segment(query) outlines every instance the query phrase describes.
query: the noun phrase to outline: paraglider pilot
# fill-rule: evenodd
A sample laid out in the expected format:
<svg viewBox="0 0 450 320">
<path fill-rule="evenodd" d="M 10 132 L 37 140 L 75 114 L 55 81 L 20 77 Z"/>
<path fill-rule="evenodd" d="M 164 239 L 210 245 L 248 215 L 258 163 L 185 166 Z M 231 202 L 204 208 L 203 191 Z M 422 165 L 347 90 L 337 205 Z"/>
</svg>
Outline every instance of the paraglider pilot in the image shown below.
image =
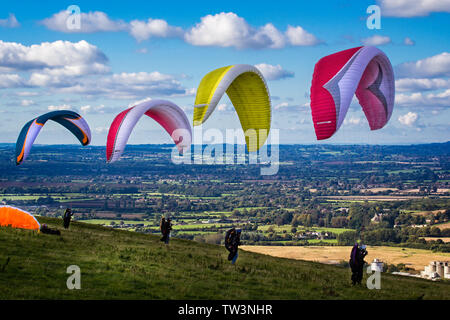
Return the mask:
<svg viewBox="0 0 450 320">
<path fill-rule="evenodd" d="M 168 244 L 169 242 L 170 236 L 170 232 L 172 229 L 172 225 L 171 220 L 169 217 L 167 220 L 163 217 L 161 220 L 160 225 L 160 227 L 162 235 L 161 241 L 165 242 L 165 244 Z"/>
<path fill-rule="evenodd" d="M 367 254 L 366 246 L 364 245 L 359 246 L 356 242 L 352 249 L 349 263 L 351 268 L 352 274 L 351 278 L 352 282 L 352 285 L 358 284 L 362 284 L 361 283 L 363 276 L 363 268 L 365 263 L 364 258 Z"/>
<path fill-rule="evenodd" d="M 233 262 L 231 263 L 234 264 L 237 259 L 238 255 L 238 247 L 241 243 L 240 242 L 241 229 L 237 229 L 233 228 L 229 230 L 226 232 L 225 241 L 225 246 L 228 251 L 229 251 L 228 260 Z"/>
<path fill-rule="evenodd" d="M 61 235 L 61 234 L 59 230 L 49 228 L 46 224 L 43 224 L 40 228 L 40 232 L 42 233 L 56 235 Z"/>
<path fill-rule="evenodd" d="M 64 214 L 63 219 L 63 225 L 65 229 L 68 229 L 71 221 L 71 219 L 73 215 L 74 214 L 70 208 L 67 208 Z"/>
</svg>

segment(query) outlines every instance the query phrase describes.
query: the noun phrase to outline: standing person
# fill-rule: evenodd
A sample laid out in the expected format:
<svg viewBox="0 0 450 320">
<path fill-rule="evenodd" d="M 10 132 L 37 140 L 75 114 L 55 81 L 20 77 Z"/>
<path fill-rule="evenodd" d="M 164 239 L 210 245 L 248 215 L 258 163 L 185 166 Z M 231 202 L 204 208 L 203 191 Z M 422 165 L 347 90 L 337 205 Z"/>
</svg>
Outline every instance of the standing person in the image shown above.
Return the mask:
<svg viewBox="0 0 450 320">
<path fill-rule="evenodd" d="M 234 264 L 237 259 L 238 255 L 238 247 L 240 244 L 240 238 L 241 230 L 239 229 L 237 230 L 233 227 L 226 232 L 225 241 L 225 246 L 228 251 L 229 251 L 228 260 L 233 262 L 231 263 Z"/>
<path fill-rule="evenodd" d="M 361 283 L 363 276 L 363 268 L 365 263 L 364 258 L 367 255 L 366 246 L 364 245 L 359 246 L 356 242 L 351 251 L 349 264 L 350 264 L 352 275 L 351 277 L 352 285 L 358 284 L 362 284 Z"/>
<path fill-rule="evenodd" d="M 165 239 L 165 243 L 168 244 L 169 244 L 170 236 L 170 232 L 172 229 L 172 225 L 171 220 L 172 219 L 168 218 L 165 223 L 166 224 L 165 229 L 166 234 Z"/>
<path fill-rule="evenodd" d="M 73 213 L 71 209 L 69 208 L 67 208 L 64 214 L 63 219 L 63 225 L 65 229 L 68 229 L 70 224 Z"/>
</svg>

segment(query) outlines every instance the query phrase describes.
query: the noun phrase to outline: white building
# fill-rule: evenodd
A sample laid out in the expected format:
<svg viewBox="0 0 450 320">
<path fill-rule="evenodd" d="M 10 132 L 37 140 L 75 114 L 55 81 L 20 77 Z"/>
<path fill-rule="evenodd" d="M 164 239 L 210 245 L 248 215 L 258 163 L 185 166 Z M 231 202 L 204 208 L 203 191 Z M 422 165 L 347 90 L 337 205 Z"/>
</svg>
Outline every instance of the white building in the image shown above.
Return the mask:
<svg viewBox="0 0 450 320">
<path fill-rule="evenodd" d="M 426 266 L 424 271 L 421 271 L 421 275 L 423 278 L 427 278 L 433 280 L 444 279 L 450 279 L 450 262 L 448 261 L 443 262 L 441 261 L 433 261 L 427 266 Z"/>
<path fill-rule="evenodd" d="M 383 272 L 384 267 L 384 263 L 380 260 L 376 258 L 375 258 L 371 264 L 371 271 L 374 271 Z"/>
</svg>

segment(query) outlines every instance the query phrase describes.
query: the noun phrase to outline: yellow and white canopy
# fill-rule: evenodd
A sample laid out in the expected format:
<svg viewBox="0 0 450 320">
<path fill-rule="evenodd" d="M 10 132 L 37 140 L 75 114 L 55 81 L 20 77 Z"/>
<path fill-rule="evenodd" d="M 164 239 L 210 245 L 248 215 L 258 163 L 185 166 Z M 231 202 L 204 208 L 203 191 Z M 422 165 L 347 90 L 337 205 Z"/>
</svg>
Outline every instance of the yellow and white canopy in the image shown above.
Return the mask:
<svg viewBox="0 0 450 320">
<path fill-rule="evenodd" d="M 264 144 L 269 134 L 271 121 L 271 104 L 269 92 L 265 79 L 259 70 L 255 66 L 240 64 L 218 68 L 204 76 L 197 90 L 194 108 L 193 126 L 198 126 L 205 122 L 214 110 L 226 91 L 239 117 L 242 128 L 244 132 L 248 151 L 251 152 L 259 150 Z"/>
</svg>

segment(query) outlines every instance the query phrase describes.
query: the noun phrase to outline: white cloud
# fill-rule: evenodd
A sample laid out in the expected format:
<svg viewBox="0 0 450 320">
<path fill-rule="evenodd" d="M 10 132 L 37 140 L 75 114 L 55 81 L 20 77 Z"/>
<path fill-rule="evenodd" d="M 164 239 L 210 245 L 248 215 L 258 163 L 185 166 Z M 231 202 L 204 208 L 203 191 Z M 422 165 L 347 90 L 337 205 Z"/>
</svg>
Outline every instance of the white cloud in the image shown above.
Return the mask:
<svg viewBox="0 0 450 320">
<path fill-rule="evenodd" d="M 71 14 L 68 10 L 64 10 L 54 14 L 52 17 L 42 20 L 41 23 L 51 30 L 69 33 L 87 33 L 111 31 L 120 31 L 127 30 L 128 27 L 126 23 L 121 20 L 112 20 L 108 17 L 106 13 L 98 11 L 85 13 L 81 11 L 80 18 L 80 29 L 71 29 L 67 28 L 67 22 L 70 14 Z"/>
<path fill-rule="evenodd" d="M 37 92 L 25 91 L 21 91 L 19 92 L 15 92 L 16 97 L 17 96 L 25 97 L 36 96 L 40 94 Z"/>
<path fill-rule="evenodd" d="M 450 0 L 378 0 L 381 6 L 381 12 L 383 16 L 402 17 L 409 17 L 426 16 L 433 12 L 450 12 Z"/>
<path fill-rule="evenodd" d="M 79 94 L 91 96 L 102 96 L 117 99 L 141 99 L 150 95 L 171 96 L 178 95 L 180 96 L 189 95 L 189 90 L 183 87 L 179 81 L 174 76 L 165 74 L 156 71 L 154 72 L 123 73 L 89 78 L 85 77 L 81 81 L 77 81 L 67 86 L 60 88 L 54 88 L 58 92 Z"/>
<path fill-rule="evenodd" d="M 217 110 L 220 111 L 229 111 L 231 110 L 230 106 L 226 105 L 228 104 L 222 103 L 224 104 L 220 104 L 217 106 Z"/>
<path fill-rule="evenodd" d="M 85 113 L 89 113 L 90 110 L 91 112 L 92 107 L 89 105 L 84 105 L 86 106 L 81 106 L 80 108 L 81 112 L 87 114 Z"/>
<path fill-rule="evenodd" d="M 408 113 L 398 117 L 398 121 L 402 124 L 407 126 L 411 126 L 416 122 L 418 118 L 418 114 L 413 112 L 408 112 Z"/>
<path fill-rule="evenodd" d="M 273 108 L 278 109 L 285 108 L 289 106 L 289 103 L 285 102 L 283 102 L 278 104 Z"/>
<path fill-rule="evenodd" d="M 223 12 L 215 15 L 208 15 L 201 18 L 201 22 L 199 23 L 188 32 L 185 35 L 185 39 L 188 43 L 199 46 L 209 46 L 230 47 L 234 46 L 239 47 L 244 47 L 248 46 L 248 40 L 254 32 L 244 19 L 233 13 L 225 13 Z"/>
<path fill-rule="evenodd" d="M 450 53 L 445 52 L 431 57 L 411 62 L 402 63 L 395 68 L 397 79 L 395 83 L 397 92 L 411 92 L 411 94 L 397 93 L 395 99 L 396 105 L 408 107 L 425 107 L 429 108 L 442 107 L 450 107 L 450 79 L 447 78 L 450 76 Z M 427 94 L 426 91 L 434 91 Z"/>
<path fill-rule="evenodd" d="M 137 41 L 141 41 L 146 40 L 152 37 L 166 38 L 169 37 L 183 37 L 183 32 L 182 28 L 170 26 L 165 20 L 157 19 L 153 19 L 149 18 L 147 21 L 135 20 L 131 21 L 129 27 L 129 32 Z"/>
<path fill-rule="evenodd" d="M 450 53 L 444 52 L 434 56 L 412 62 L 408 62 L 400 64 L 396 68 L 396 77 L 411 77 L 416 78 L 421 77 L 426 78 L 430 78 L 442 76 L 450 76 Z"/>
<path fill-rule="evenodd" d="M 186 31 L 179 27 L 169 25 L 166 21 L 161 19 L 133 20 L 128 23 L 121 20 L 111 20 L 106 13 L 98 11 L 85 13 L 81 13 L 80 29 L 67 29 L 67 22 L 70 15 L 69 11 L 63 10 L 39 22 L 51 30 L 69 33 L 82 33 L 126 31 L 139 42 L 152 38 L 183 38 L 185 42 L 197 46 L 210 46 L 244 48 L 266 48 L 279 49 L 287 45 L 296 46 L 313 46 L 322 42 L 300 26 L 289 26 L 285 32 L 280 31 L 271 23 L 267 23 L 261 27 L 254 27 L 250 25 L 241 17 L 232 12 L 223 12 L 213 15 L 208 15 L 201 17 L 201 21 L 193 27 Z"/>
<path fill-rule="evenodd" d="M 390 37 L 386 36 L 374 35 L 374 36 L 362 39 L 361 40 L 362 43 L 367 46 L 378 46 L 387 44 L 391 43 L 391 41 Z"/>
<path fill-rule="evenodd" d="M 264 77 L 268 80 L 278 80 L 291 77 L 294 77 L 295 73 L 291 71 L 285 70 L 279 64 L 277 65 L 272 65 L 264 63 L 259 64 L 255 65 L 256 68 L 260 70 Z"/>
<path fill-rule="evenodd" d="M 186 89 L 185 93 L 183 94 L 186 96 L 195 96 L 197 91 L 197 88 L 189 88 L 191 89 Z"/>
<path fill-rule="evenodd" d="M 344 124 L 359 125 L 361 122 L 361 118 L 357 118 L 351 117 L 349 118 L 347 120 L 347 117 L 344 121 Z"/>
<path fill-rule="evenodd" d="M 83 40 L 75 43 L 68 41 L 42 42 L 44 43 L 27 46 L 14 42 L 5 42 L 0 40 L 0 67 L 23 71 L 36 70 L 44 71 L 48 74 L 69 76 L 67 75 L 79 75 L 97 73 L 104 73 L 109 71 L 109 67 L 106 65 L 108 61 L 107 57 L 95 46 Z"/>
<path fill-rule="evenodd" d="M 299 105 L 291 104 L 285 101 L 280 103 L 279 103 L 273 107 L 275 108 L 273 109 L 283 111 L 283 113 L 289 112 L 293 112 L 297 113 L 305 110 L 307 109 L 302 107 L 304 106 Z"/>
<path fill-rule="evenodd" d="M 403 92 L 408 91 L 412 92 L 413 91 L 428 91 L 432 90 L 445 89 L 450 87 L 450 80 L 446 79 L 437 78 L 433 79 L 421 78 L 402 78 L 395 81 L 395 85 L 396 91 Z"/>
<path fill-rule="evenodd" d="M 97 127 L 94 129 L 96 133 L 100 134 L 105 133 L 109 131 L 109 128 L 105 127 Z"/>
<path fill-rule="evenodd" d="M 9 18 L 4 19 L 0 19 L 0 27 L 15 28 L 20 26 L 20 24 L 16 18 L 15 15 L 10 13 L 8 17 Z"/>
<path fill-rule="evenodd" d="M 313 46 L 319 44 L 320 42 L 313 34 L 309 33 L 301 27 L 299 26 L 295 27 L 291 26 L 288 26 L 286 33 L 287 38 L 290 44 L 294 46 Z"/>
<path fill-rule="evenodd" d="M 34 101 L 32 100 L 23 99 L 21 102 L 21 106 L 29 106 L 34 104 Z"/>
<path fill-rule="evenodd" d="M 48 29 L 68 33 L 83 33 L 106 32 L 111 32 L 126 31 L 138 41 L 146 40 L 152 37 L 183 37 L 183 30 L 178 27 L 170 26 L 165 20 L 159 19 L 152 19 L 150 18 L 146 21 L 138 20 L 134 20 L 129 23 L 125 22 L 122 20 L 111 20 L 106 13 L 99 11 L 84 13 L 82 12 L 80 16 L 80 29 L 72 28 L 67 28 L 67 23 L 68 19 L 71 14 L 68 10 L 64 10 L 54 14 L 52 17 L 42 20 L 40 23 L 46 26 Z"/>
<path fill-rule="evenodd" d="M 79 94 L 87 96 L 94 96 L 99 95 L 111 98 L 126 99 L 140 99 L 149 95 L 174 96 L 185 96 L 194 94 L 196 89 L 185 89 L 177 78 L 184 78 L 184 74 L 177 77 L 156 71 L 152 72 L 143 72 L 110 74 L 107 57 L 95 46 L 83 40 L 76 43 L 65 41 L 46 42 L 39 44 L 28 46 L 12 42 L 4 42 L 0 40 L 0 68 L 24 72 L 30 74 L 27 80 L 16 74 L 8 73 L 0 74 L 0 88 L 16 88 L 35 87 L 46 88 L 53 93 L 66 93 Z"/>
<path fill-rule="evenodd" d="M 266 45 L 270 48 L 275 49 L 283 48 L 286 44 L 286 40 L 283 34 L 271 23 L 267 23 L 267 24 L 260 28 L 258 30 L 254 36 L 254 41 L 257 45 L 255 46 L 260 47 L 258 46 L 265 47 Z"/>
<path fill-rule="evenodd" d="M 424 94 L 420 92 L 416 92 L 409 95 L 400 93 L 395 96 L 395 104 L 399 106 L 412 107 L 450 107 L 450 88 L 444 91 L 439 93 L 434 93 Z"/>
<path fill-rule="evenodd" d="M 100 114 L 104 114 L 105 112 L 105 107 L 104 105 L 94 106 L 89 105 L 85 105 L 80 107 L 80 111 L 84 114 L 89 114 L 87 113 L 93 114 L 91 113 Z"/>
<path fill-rule="evenodd" d="M 133 107 L 144 102 L 151 101 L 152 99 L 151 97 L 147 97 L 142 99 L 141 99 L 133 102 L 128 105 L 128 109 L 129 108 Z"/>
<path fill-rule="evenodd" d="M 62 105 L 52 105 L 48 106 L 48 110 L 51 111 L 67 110 L 71 110 L 73 108 L 69 105 L 64 104 Z"/>
<path fill-rule="evenodd" d="M 225 111 L 227 107 L 227 104 L 219 104 L 218 106 L 218 110 L 221 111 Z"/>
<path fill-rule="evenodd" d="M 17 74 L 0 74 L 0 88 L 12 88 L 24 86 L 24 80 Z"/>
<path fill-rule="evenodd" d="M 275 49 L 284 47 L 288 43 L 295 46 L 304 45 L 315 45 L 319 43 L 315 36 L 307 32 L 303 28 L 289 26 L 285 34 L 280 31 L 270 23 L 258 28 L 250 26 L 244 19 L 232 12 L 224 12 L 217 14 L 204 16 L 195 26 L 185 33 L 184 38 L 186 42 L 196 46 L 209 46 L 247 48 L 270 48 Z"/>
<path fill-rule="evenodd" d="M 408 37 L 405 37 L 404 41 L 403 42 L 404 45 L 411 46 L 415 45 L 415 41 Z"/>
</svg>

